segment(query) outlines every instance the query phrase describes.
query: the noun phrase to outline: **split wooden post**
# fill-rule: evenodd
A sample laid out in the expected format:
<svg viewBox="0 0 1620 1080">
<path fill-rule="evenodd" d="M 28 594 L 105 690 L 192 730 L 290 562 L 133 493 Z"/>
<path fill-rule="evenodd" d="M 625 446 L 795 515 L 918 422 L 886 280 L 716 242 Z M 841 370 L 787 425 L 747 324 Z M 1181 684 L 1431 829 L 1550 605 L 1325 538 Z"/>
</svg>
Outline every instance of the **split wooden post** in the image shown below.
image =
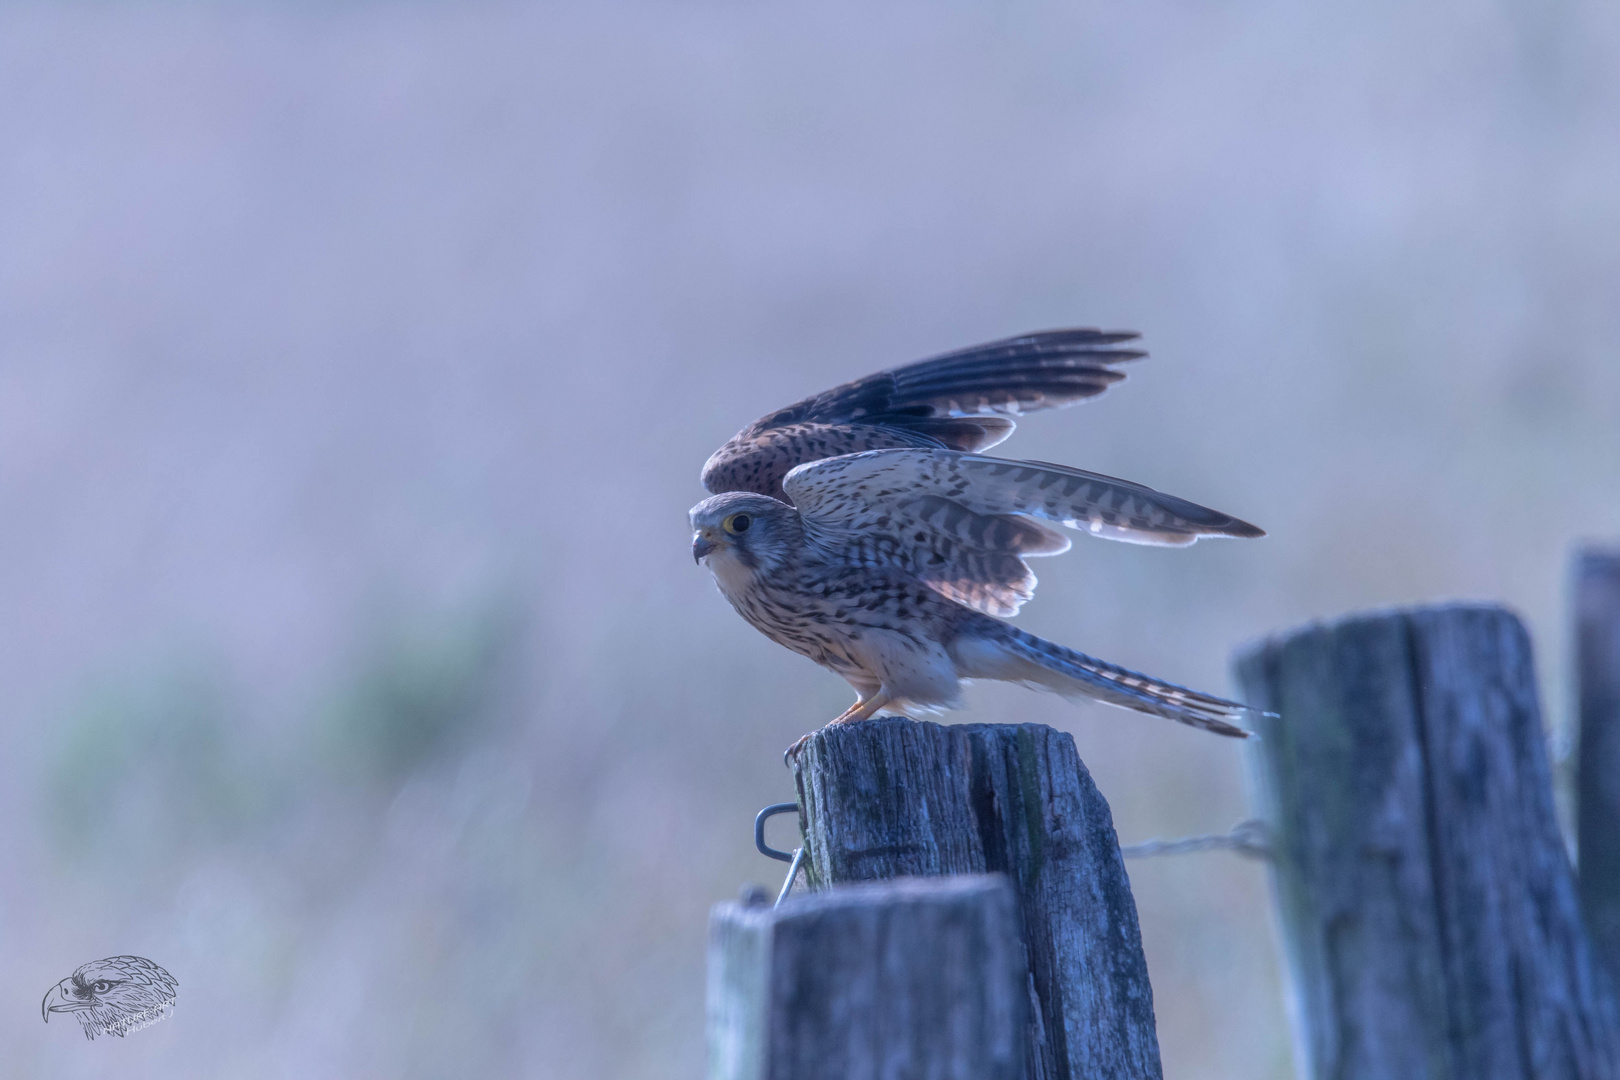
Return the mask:
<svg viewBox="0 0 1620 1080">
<path fill-rule="evenodd" d="M 1014 893 L 1000 874 L 870 883 L 793 896 L 777 907 L 731 903 L 716 905 L 710 921 L 708 1012 L 710 1080 L 1023 1080 L 1027 985 Z"/>
<path fill-rule="evenodd" d="M 1362 615 L 1278 637 L 1240 657 L 1237 667 L 1247 701 L 1281 715 L 1264 718 L 1256 751 L 1257 787 L 1272 834 L 1276 893 L 1293 985 L 1301 1054 L 1308 1075 L 1339 1080 L 1535 1080 L 1620 1077 L 1620 1047 L 1608 984 L 1582 927 L 1575 881 L 1556 822 L 1528 637 L 1518 619 L 1498 607 L 1458 605 Z"/>
<path fill-rule="evenodd" d="M 889 718 L 827 728 L 812 736 L 794 763 L 811 887 L 895 877 L 1004 872 L 1016 891 L 1029 972 L 1030 1012 L 1026 1034 L 1027 1075 L 1045 1080 L 1156 1080 L 1162 1075 L 1150 987 L 1134 902 L 1108 807 L 1076 753 L 1072 736 L 1041 725 L 951 725 Z"/>
<path fill-rule="evenodd" d="M 1589 932 L 1611 975 L 1620 978 L 1620 550 L 1602 551 L 1590 548 L 1577 554 L 1575 569 L 1576 641 L 1579 714 L 1579 731 L 1576 802 L 1580 897 Z"/>
</svg>

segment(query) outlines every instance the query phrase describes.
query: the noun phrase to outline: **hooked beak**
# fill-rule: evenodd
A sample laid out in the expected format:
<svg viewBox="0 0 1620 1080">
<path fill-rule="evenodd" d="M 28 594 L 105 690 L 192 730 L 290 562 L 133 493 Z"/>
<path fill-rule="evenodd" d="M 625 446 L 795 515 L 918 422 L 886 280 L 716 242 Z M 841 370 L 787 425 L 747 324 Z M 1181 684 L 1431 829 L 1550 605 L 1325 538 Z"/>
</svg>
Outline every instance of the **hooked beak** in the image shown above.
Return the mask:
<svg viewBox="0 0 1620 1080">
<path fill-rule="evenodd" d="M 42 1017 L 47 1024 L 50 1013 L 61 1011 L 80 1011 L 90 1004 L 81 1000 L 73 993 L 73 985 L 71 979 L 64 979 L 47 992 L 42 1002 Z"/>
<path fill-rule="evenodd" d="M 692 549 L 695 563 L 701 564 L 702 559 L 714 551 L 717 546 L 702 533 L 694 534 Z"/>
</svg>

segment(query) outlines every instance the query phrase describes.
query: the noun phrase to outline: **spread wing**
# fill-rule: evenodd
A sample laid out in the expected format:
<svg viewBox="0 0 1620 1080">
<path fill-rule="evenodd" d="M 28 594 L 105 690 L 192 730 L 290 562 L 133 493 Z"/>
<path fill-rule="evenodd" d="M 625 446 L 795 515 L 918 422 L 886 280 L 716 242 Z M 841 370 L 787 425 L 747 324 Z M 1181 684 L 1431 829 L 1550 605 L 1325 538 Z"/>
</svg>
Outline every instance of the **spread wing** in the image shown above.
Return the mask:
<svg viewBox="0 0 1620 1080">
<path fill-rule="evenodd" d="M 787 475 L 784 487 L 810 527 L 858 564 L 900 566 L 946 596 L 992 615 L 1011 615 L 1032 594 L 1036 581 L 1023 559 L 1067 550 L 1069 538 L 1042 522 L 1051 522 L 1121 542 L 1184 547 L 1203 537 L 1259 537 L 1264 531 L 1228 515 L 1131 482 L 1049 463 L 1001 459 L 944 449 L 887 449 L 841 456 L 798 466 Z"/>
<path fill-rule="evenodd" d="M 863 377 L 769 414 L 738 433 L 706 462 L 702 481 L 711 494 L 741 489 L 785 498 L 782 482 L 789 470 L 803 463 L 845 454 L 887 448 L 927 448 L 980 451 L 1005 439 L 1015 427 L 1011 416 L 1067 405 L 1099 394 L 1126 376 L 1110 366 L 1146 355 L 1138 350 L 1115 347 L 1138 337 L 1135 333 L 1071 329 L 1036 333 L 967 348 Z"/>
</svg>

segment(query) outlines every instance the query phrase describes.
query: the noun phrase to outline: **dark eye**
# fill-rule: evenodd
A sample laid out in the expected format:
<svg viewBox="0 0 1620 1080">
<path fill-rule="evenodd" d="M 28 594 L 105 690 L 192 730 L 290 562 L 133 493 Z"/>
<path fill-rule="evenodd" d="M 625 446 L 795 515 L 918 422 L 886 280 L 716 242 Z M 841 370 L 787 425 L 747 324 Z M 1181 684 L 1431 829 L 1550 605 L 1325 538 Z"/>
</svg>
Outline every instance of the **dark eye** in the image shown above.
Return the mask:
<svg viewBox="0 0 1620 1080">
<path fill-rule="evenodd" d="M 739 534 L 747 531 L 751 525 L 751 516 L 746 514 L 737 514 L 726 520 L 724 526 L 729 533 Z"/>
<path fill-rule="evenodd" d="M 99 980 L 92 985 L 92 989 L 97 993 L 104 993 L 111 989 L 111 983 L 104 980 Z"/>
</svg>

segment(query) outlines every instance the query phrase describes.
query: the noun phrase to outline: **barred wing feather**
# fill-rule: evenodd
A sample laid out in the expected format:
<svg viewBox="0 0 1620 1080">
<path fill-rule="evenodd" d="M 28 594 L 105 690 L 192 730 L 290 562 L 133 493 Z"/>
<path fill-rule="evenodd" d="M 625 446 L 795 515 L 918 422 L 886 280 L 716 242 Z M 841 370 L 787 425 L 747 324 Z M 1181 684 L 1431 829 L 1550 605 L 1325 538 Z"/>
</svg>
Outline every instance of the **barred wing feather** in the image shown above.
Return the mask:
<svg viewBox="0 0 1620 1080">
<path fill-rule="evenodd" d="M 845 421 L 876 418 L 911 426 L 920 418 L 1013 415 L 1067 405 L 1101 393 L 1126 376 L 1110 366 L 1146 355 L 1138 349 L 1116 347 L 1136 339 L 1138 334 L 1084 328 L 1039 332 L 966 348 L 870 375 L 842 385 L 791 407 L 793 420 Z"/>
<path fill-rule="evenodd" d="M 890 449 L 840 456 L 802 465 L 790 471 L 783 485 L 812 533 L 840 558 L 857 565 L 902 567 L 949 598 L 990 615 L 1013 615 L 1033 593 L 1037 581 L 1024 559 L 1068 550 L 1069 538 L 1038 518 L 1114 540 L 1181 547 L 1203 536 L 1261 536 L 1261 530 L 1230 516 L 1133 483 L 1065 467 L 935 449 Z"/>
<path fill-rule="evenodd" d="M 1234 517 L 1129 481 L 1045 462 L 1012 460 L 946 450 L 926 449 L 894 449 L 852 454 L 799 466 L 789 473 L 783 485 L 805 517 L 821 521 L 856 523 L 874 507 L 904 507 L 927 495 L 945 499 L 979 515 L 1030 515 L 1116 541 L 1165 546 L 1186 546 L 1203 537 L 1260 537 L 1265 532 Z"/>
<path fill-rule="evenodd" d="M 702 482 L 712 494 L 741 489 L 782 497 L 781 480 L 794 466 L 820 459 L 883 448 L 942 448 L 980 452 L 1008 437 L 1016 427 L 1013 418 L 1034 411 L 1065 406 L 1098 395 L 1126 376 L 1113 366 L 1145 356 L 1140 350 L 1120 347 L 1138 337 L 1133 332 L 1069 329 L 1034 333 L 967 348 L 859 378 L 770 413 L 737 433 L 713 454 L 703 467 Z"/>
</svg>

